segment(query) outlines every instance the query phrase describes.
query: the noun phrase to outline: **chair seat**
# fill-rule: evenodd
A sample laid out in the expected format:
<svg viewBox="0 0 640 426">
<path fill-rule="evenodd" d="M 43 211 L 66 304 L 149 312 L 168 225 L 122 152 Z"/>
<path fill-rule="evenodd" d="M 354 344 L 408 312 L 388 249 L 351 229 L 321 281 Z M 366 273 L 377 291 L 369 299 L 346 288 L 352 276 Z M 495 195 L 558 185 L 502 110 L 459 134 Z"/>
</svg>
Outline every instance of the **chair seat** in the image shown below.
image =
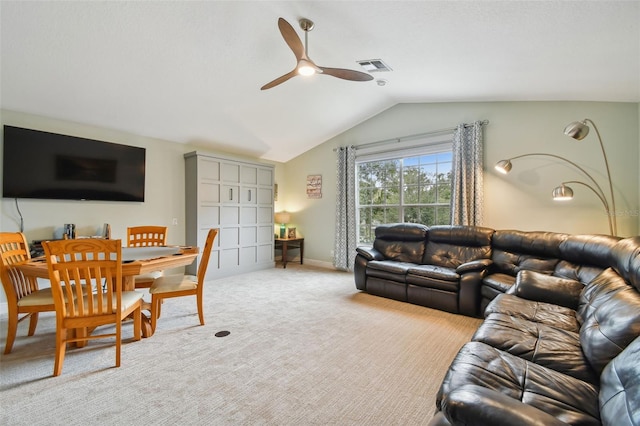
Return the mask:
<svg viewBox="0 0 640 426">
<path fill-rule="evenodd" d="M 186 290 L 192 290 L 198 287 L 197 279 L 195 276 L 187 275 L 170 275 L 158 278 L 150 288 L 148 292 L 152 294 L 165 293 Z"/>
<path fill-rule="evenodd" d="M 134 305 L 141 299 L 143 298 L 143 293 L 135 291 L 122 291 L 121 308 L 122 311 L 126 311 Z M 96 304 L 99 296 L 94 294 L 93 299 Z M 114 297 L 113 304 L 113 309 L 115 310 L 117 305 Z M 106 296 L 103 296 L 104 303 L 106 303 Z M 85 307 L 87 303 L 86 300 L 88 298 L 84 297 L 85 303 Z"/>
<path fill-rule="evenodd" d="M 137 275 L 135 276 L 135 280 L 136 282 L 141 281 L 152 281 L 162 276 L 164 276 L 163 275 L 162 271 L 154 271 L 156 272 L 152 272 L 144 274 Z"/>
<path fill-rule="evenodd" d="M 43 288 L 19 299 L 17 303 L 18 307 L 28 307 L 44 305 L 53 305 L 54 303 L 53 296 L 51 288 Z"/>
<path fill-rule="evenodd" d="M 30 307 L 44 305 L 53 305 L 54 303 L 52 290 L 50 287 L 39 289 L 39 290 L 21 298 L 17 304 L 20 307 Z M 65 302 L 67 299 L 67 294 L 63 295 Z"/>
</svg>

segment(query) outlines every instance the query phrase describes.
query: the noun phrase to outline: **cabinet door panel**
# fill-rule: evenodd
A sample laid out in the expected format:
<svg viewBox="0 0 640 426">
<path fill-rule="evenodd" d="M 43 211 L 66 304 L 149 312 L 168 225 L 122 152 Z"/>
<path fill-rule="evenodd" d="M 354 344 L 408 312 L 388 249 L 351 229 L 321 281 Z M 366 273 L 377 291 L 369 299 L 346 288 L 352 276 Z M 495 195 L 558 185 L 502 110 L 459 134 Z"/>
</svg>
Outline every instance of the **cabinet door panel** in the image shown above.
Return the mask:
<svg viewBox="0 0 640 426">
<path fill-rule="evenodd" d="M 240 166 L 237 164 L 223 162 L 221 165 L 221 180 L 225 182 L 238 183 L 240 182 Z"/>
<path fill-rule="evenodd" d="M 262 245 L 258 246 L 258 262 L 274 261 L 273 260 L 274 252 L 273 247 L 274 246 L 270 244 L 268 245 Z"/>
<path fill-rule="evenodd" d="M 241 190 L 240 203 L 243 204 L 257 204 L 258 200 L 257 189 L 256 187 L 242 187 Z"/>
<path fill-rule="evenodd" d="M 206 206 L 202 205 L 198 210 L 198 219 L 200 227 L 209 228 L 214 228 L 218 226 L 220 222 L 220 208 L 217 206 Z M 203 241 L 207 238 L 201 238 L 200 241 Z"/>
<path fill-rule="evenodd" d="M 273 207 L 269 206 L 271 207 L 260 207 L 258 210 L 258 223 L 268 223 L 272 225 L 273 225 L 274 216 Z"/>
<path fill-rule="evenodd" d="M 241 225 L 249 225 L 256 224 L 257 222 L 257 208 L 255 207 L 242 207 L 242 214 L 240 222 Z"/>
<path fill-rule="evenodd" d="M 240 228 L 241 242 L 241 246 L 255 245 L 258 239 L 257 232 L 257 227 L 253 226 L 251 227 L 244 227 Z"/>
<path fill-rule="evenodd" d="M 258 171 L 258 183 L 261 185 L 272 186 L 273 184 L 273 171 L 270 169 L 265 169 L 259 168 Z"/>
<path fill-rule="evenodd" d="M 222 206 L 220 225 L 238 225 L 240 216 L 239 215 L 239 207 Z"/>
<path fill-rule="evenodd" d="M 204 158 L 200 158 L 198 166 L 201 179 L 216 180 L 220 180 L 220 163 L 216 160 L 212 160 Z"/>
<path fill-rule="evenodd" d="M 201 203 L 220 203 L 220 185 L 217 183 L 205 182 L 201 182 L 198 191 L 199 191 L 198 195 Z"/>
<path fill-rule="evenodd" d="M 258 191 L 258 195 L 257 199 L 259 204 L 271 204 L 273 200 L 273 192 L 271 188 L 259 188 Z"/>
<path fill-rule="evenodd" d="M 223 185 L 220 198 L 222 203 L 231 203 L 238 204 L 240 197 L 240 187 L 236 185 Z"/>
<path fill-rule="evenodd" d="M 251 265 L 257 263 L 257 247 L 253 246 L 248 247 L 243 247 L 241 250 L 240 265 L 244 266 Z"/>
<path fill-rule="evenodd" d="M 240 257 L 238 248 L 234 248 L 230 249 L 220 249 L 220 269 L 233 268 L 239 266 L 239 261 Z"/>
<path fill-rule="evenodd" d="M 273 242 L 273 238 L 274 232 L 273 226 L 260 226 L 258 229 L 258 235 L 257 242 L 260 244 L 271 243 Z"/>
<path fill-rule="evenodd" d="M 222 228 L 220 231 L 220 235 L 219 240 L 221 248 L 233 247 L 237 247 L 240 241 L 239 236 L 239 228 Z"/>
<path fill-rule="evenodd" d="M 220 250 L 213 250 L 210 255 L 209 262 L 207 268 L 206 279 L 214 278 L 216 272 L 220 267 Z M 200 258 L 198 258 L 198 263 L 200 263 Z"/>
<path fill-rule="evenodd" d="M 253 166 L 242 166 L 241 173 L 241 184 L 247 184 L 254 185 L 258 183 L 257 167 Z"/>
</svg>

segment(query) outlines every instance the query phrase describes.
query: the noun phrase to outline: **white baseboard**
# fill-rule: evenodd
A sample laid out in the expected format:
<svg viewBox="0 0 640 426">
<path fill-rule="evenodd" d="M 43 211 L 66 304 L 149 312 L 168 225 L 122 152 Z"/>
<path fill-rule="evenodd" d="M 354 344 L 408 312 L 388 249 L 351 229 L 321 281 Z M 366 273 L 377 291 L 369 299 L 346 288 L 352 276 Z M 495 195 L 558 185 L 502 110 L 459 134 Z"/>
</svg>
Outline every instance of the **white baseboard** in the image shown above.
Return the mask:
<svg viewBox="0 0 640 426">
<path fill-rule="evenodd" d="M 335 270 L 336 269 L 334 266 L 331 262 L 323 261 L 313 259 L 309 259 L 305 258 L 303 263 L 312 266 L 321 267 L 323 268 Z"/>
</svg>

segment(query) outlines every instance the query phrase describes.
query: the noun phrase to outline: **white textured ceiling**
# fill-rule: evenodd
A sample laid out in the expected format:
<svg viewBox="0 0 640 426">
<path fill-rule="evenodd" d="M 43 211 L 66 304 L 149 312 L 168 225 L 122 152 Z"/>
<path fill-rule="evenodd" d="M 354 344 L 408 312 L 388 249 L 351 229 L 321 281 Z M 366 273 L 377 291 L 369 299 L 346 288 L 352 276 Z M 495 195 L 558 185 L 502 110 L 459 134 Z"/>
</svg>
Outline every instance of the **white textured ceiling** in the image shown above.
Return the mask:
<svg viewBox="0 0 640 426">
<path fill-rule="evenodd" d="M 139 1 L 1 1 L 1 108 L 126 131 L 131 133 L 285 162 L 397 103 L 424 102 L 536 100 L 640 101 L 640 2 L 634 1 Z M 393 68 L 393 72 L 371 74 L 389 81 L 383 88 L 372 82 L 350 82 L 328 76 L 296 77 L 272 89 L 260 92 L 259 87 L 294 68 L 295 58 L 279 34 L 277 18 L 287 19 L 304 39 L 297 23 L 304 16 L 317 24 L 309 36 L 309 55 L 318 65 L 362 70 L 355 60 L 381 58 Z"/>
</svg>

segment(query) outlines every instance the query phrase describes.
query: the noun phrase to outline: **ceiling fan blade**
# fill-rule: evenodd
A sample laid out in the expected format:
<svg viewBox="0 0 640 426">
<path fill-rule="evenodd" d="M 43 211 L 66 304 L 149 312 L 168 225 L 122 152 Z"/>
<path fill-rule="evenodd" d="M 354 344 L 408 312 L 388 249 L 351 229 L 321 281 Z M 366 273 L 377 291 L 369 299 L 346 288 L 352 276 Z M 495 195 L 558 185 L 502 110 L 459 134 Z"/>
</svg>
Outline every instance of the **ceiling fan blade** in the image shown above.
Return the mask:
<svg viewBox="0 0 640 426">
<path fill-rule="evenodd" d="M 278 26 L 283 37 L 285 41 L 291 49 L 298 60 L 305 55 L 305 49 L 299 37 L 293 27 L 283 18 L 279 18 L 278 22 Z"/>
<path fill-rule="evenodd" d="M 284 82 L 297 75 L 297 69 L 295 69 L 290 72 L 284 75 L 277 78 L 261 87 L 261 90 L 266 90 L 276 86 Z"/>
<path fill-rule="evenodd" d="M 323 74 L 330 75 L 339 78 L 352 81 L 369 81 L 373 79 L 372 75 L 362 72 L 353 70 L 337 68 L 317 67 L 322 70 Z"/>
</svg>

